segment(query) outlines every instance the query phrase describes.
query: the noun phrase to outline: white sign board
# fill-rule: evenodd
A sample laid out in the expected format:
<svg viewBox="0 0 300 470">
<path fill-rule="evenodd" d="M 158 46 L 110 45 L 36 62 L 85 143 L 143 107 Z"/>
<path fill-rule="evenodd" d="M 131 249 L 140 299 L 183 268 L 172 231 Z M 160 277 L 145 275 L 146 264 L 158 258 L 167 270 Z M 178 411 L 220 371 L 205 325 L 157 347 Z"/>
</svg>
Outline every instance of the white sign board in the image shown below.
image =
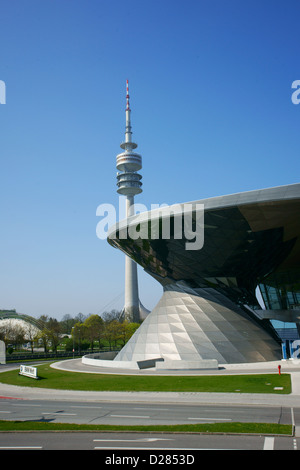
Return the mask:
<svg viewBox="0 0 300 470">
<path fill-rule="evenodd" d="M 37 368 L 35 367 L 24 365 L 20 365 L 20 370 L 19 374 L 22 375 L 30 377 L 36 379 L 38 379 L 37 372 Z"/>
<path fill-rule="evenodd" d="M 5 364 L 6 362 L 6 353 L 5 344 L 4 342 L 0 340 L 0 364 Z"/>
</svg>

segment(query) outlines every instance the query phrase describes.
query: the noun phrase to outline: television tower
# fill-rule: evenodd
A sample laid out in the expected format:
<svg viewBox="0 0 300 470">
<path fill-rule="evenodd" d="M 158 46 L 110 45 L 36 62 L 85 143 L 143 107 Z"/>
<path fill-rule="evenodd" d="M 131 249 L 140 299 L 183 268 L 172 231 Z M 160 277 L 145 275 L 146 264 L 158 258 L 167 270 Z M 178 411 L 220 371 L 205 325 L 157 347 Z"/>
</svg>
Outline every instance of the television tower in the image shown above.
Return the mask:
<svg viewBox="0 0 300 470">
<path fill-rule="evenodd" d="M 125 140 L 120 146 L 124 151 L 116 156 L 117 179 L 118 193 L 126 196 L 126 219 L 134 214 L 134 196 L 142 192 L 141 186 L 142 186 L 141 180 L 142 176 L 138 172 L 142 167 L 142 156 L 132 150 L 137 149 L 137 144 L 132 141 L 131 120 L 131 112 L 129 102 L 129 88 L 127 79 L 126 84 L 126 117 Z M 135 322 L 139 322 L 144 318 L 146 313 L 148 313 L 140 303 L 138 292 L 137 263 L 126 255 L 125 260 L 125 302 L 123 311 L 126 319 Z"/>
</svg>

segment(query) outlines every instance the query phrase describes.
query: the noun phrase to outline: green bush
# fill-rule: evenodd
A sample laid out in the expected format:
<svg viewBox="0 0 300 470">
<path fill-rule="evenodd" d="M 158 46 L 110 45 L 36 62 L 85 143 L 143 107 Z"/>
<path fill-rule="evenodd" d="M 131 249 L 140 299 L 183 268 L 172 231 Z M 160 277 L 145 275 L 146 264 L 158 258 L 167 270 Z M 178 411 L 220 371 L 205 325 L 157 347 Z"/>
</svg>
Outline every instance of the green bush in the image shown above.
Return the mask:
<svg viewBox="0 0 300 470">
<path fill-rule="evenodd" d="M 73 344 L 74 344 L 75 351 L 77 351 L 80 349 L 81 351 L 85 351 L 89 349 L 90 347 L 90 342 L 87 340 L 82 340 L 80 344 L 76 341 L 73 343 L 73 339 L 71 338 L 66 338 L 65 340 L 64 338 L 64 343 L 65 351 L 68 352 L 73 351 Z"/>
</svg>

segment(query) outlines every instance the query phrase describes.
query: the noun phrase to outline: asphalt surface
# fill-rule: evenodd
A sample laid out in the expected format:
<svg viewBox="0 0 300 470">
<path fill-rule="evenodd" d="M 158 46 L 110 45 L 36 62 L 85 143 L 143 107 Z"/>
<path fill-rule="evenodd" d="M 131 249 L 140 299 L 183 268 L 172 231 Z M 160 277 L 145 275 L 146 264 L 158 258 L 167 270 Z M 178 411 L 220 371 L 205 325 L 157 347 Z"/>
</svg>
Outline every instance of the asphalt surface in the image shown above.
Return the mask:
<svg viewBox="0 0 300 470">
<path fill-rule="evenodd" d="M 56 390 L 14 386 L 0 383 L 0 397 L 9 397 L 29 399 L 61 400 L 76 401 L 94 401 L 132 403 L 151 403 L 216 404 L 239 405 L 262 405 L 292 407 L 300 407 L 300 360 L 294 360 L 247 364 L 225 365 L 220 365 L 218 370 L 171 371 L 137 370 L 106 368 L 82 364 L 81 359 L 74 359 L 54 363 L 50 366 L 60 370 L 100 374 L 107 373 L 111 374 L 154 375 L 199 375 L 249 374 L 266 373 L 278 373 L 278 365 L 281 365 L 281 373 L 291 373 L 292 391 L 290 395 L 280 394 L 220 393 L 192 392 L 123 392 Z M 17 365 L 0 365 L 0 372 L 11 369 L 17 368 Z M 297 430 L 300 436 L 300 426 Z"/>
<path fill-rule="evenodd" d="M 184 456 L 189 456 L 188 463 L 190 468 L 193 464 L 198 470 L 203 462 L 202 451 L 226 450 L 226 454 L 222 453 L 220 464 L 224 466 L 225 458 L 232 459 L 229 451 L 236 450 L 299 450 L 299 440 L 291 437 L 279 436 L 243 435 L 182 434 L 128 433 L 85 433 L 78 432 L 74 433 L 50 433 L 46 432 L 40 433 L 27 433 L 0 433 L 0 450 L 12 450 L 14 464 L 22 449 L 26 452 L 36 450 L 98 450 L 97 461 L 98 466 L 102 464 L 107 465 L 114 456 L 119 458 L 126 455 L 123 465 L 129 465 L 128 457 L 134 457 L 139 459 L 139 466 L 130 465 L 130 468 L 145 468 L 145 464 L 167 465 L 171 463 L 181 465 L 185 463 Z M 213 459 L 215 465 L 218 457 L 214 451 Z M 60 465 L 65 454 L 60 454 L 59 459 Z M 70 457 L 68 453 L 66 464 L 70 466 Z M 253 463 L 257 465 L 257 457 L 255 453 L 251 455 L 256 459 Z M 21 453 L 23 458 L 22 465 L 28 456 Z M 293 461 L 289 453 L 289 464 Z M 247 453 L 247 463 L 251 454 Z"/>
</svg>

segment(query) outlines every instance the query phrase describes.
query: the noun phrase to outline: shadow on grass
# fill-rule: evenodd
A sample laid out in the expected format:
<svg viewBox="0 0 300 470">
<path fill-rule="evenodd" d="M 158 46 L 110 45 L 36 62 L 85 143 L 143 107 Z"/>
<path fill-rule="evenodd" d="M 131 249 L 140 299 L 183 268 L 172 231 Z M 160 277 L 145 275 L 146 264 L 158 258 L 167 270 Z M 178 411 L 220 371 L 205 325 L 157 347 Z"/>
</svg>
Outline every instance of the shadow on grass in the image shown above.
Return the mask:
<svg viewBox="0 0 300 470">
<path fill-rule="evenodd" d="M 54 422 L 54 419 L 48 418 L 49 419 L 43 418 L 39 419 L 38 421 L 38 419 L 26 420 L 22 421 L 22 423 L 50 423 Z"/>
</svg>

